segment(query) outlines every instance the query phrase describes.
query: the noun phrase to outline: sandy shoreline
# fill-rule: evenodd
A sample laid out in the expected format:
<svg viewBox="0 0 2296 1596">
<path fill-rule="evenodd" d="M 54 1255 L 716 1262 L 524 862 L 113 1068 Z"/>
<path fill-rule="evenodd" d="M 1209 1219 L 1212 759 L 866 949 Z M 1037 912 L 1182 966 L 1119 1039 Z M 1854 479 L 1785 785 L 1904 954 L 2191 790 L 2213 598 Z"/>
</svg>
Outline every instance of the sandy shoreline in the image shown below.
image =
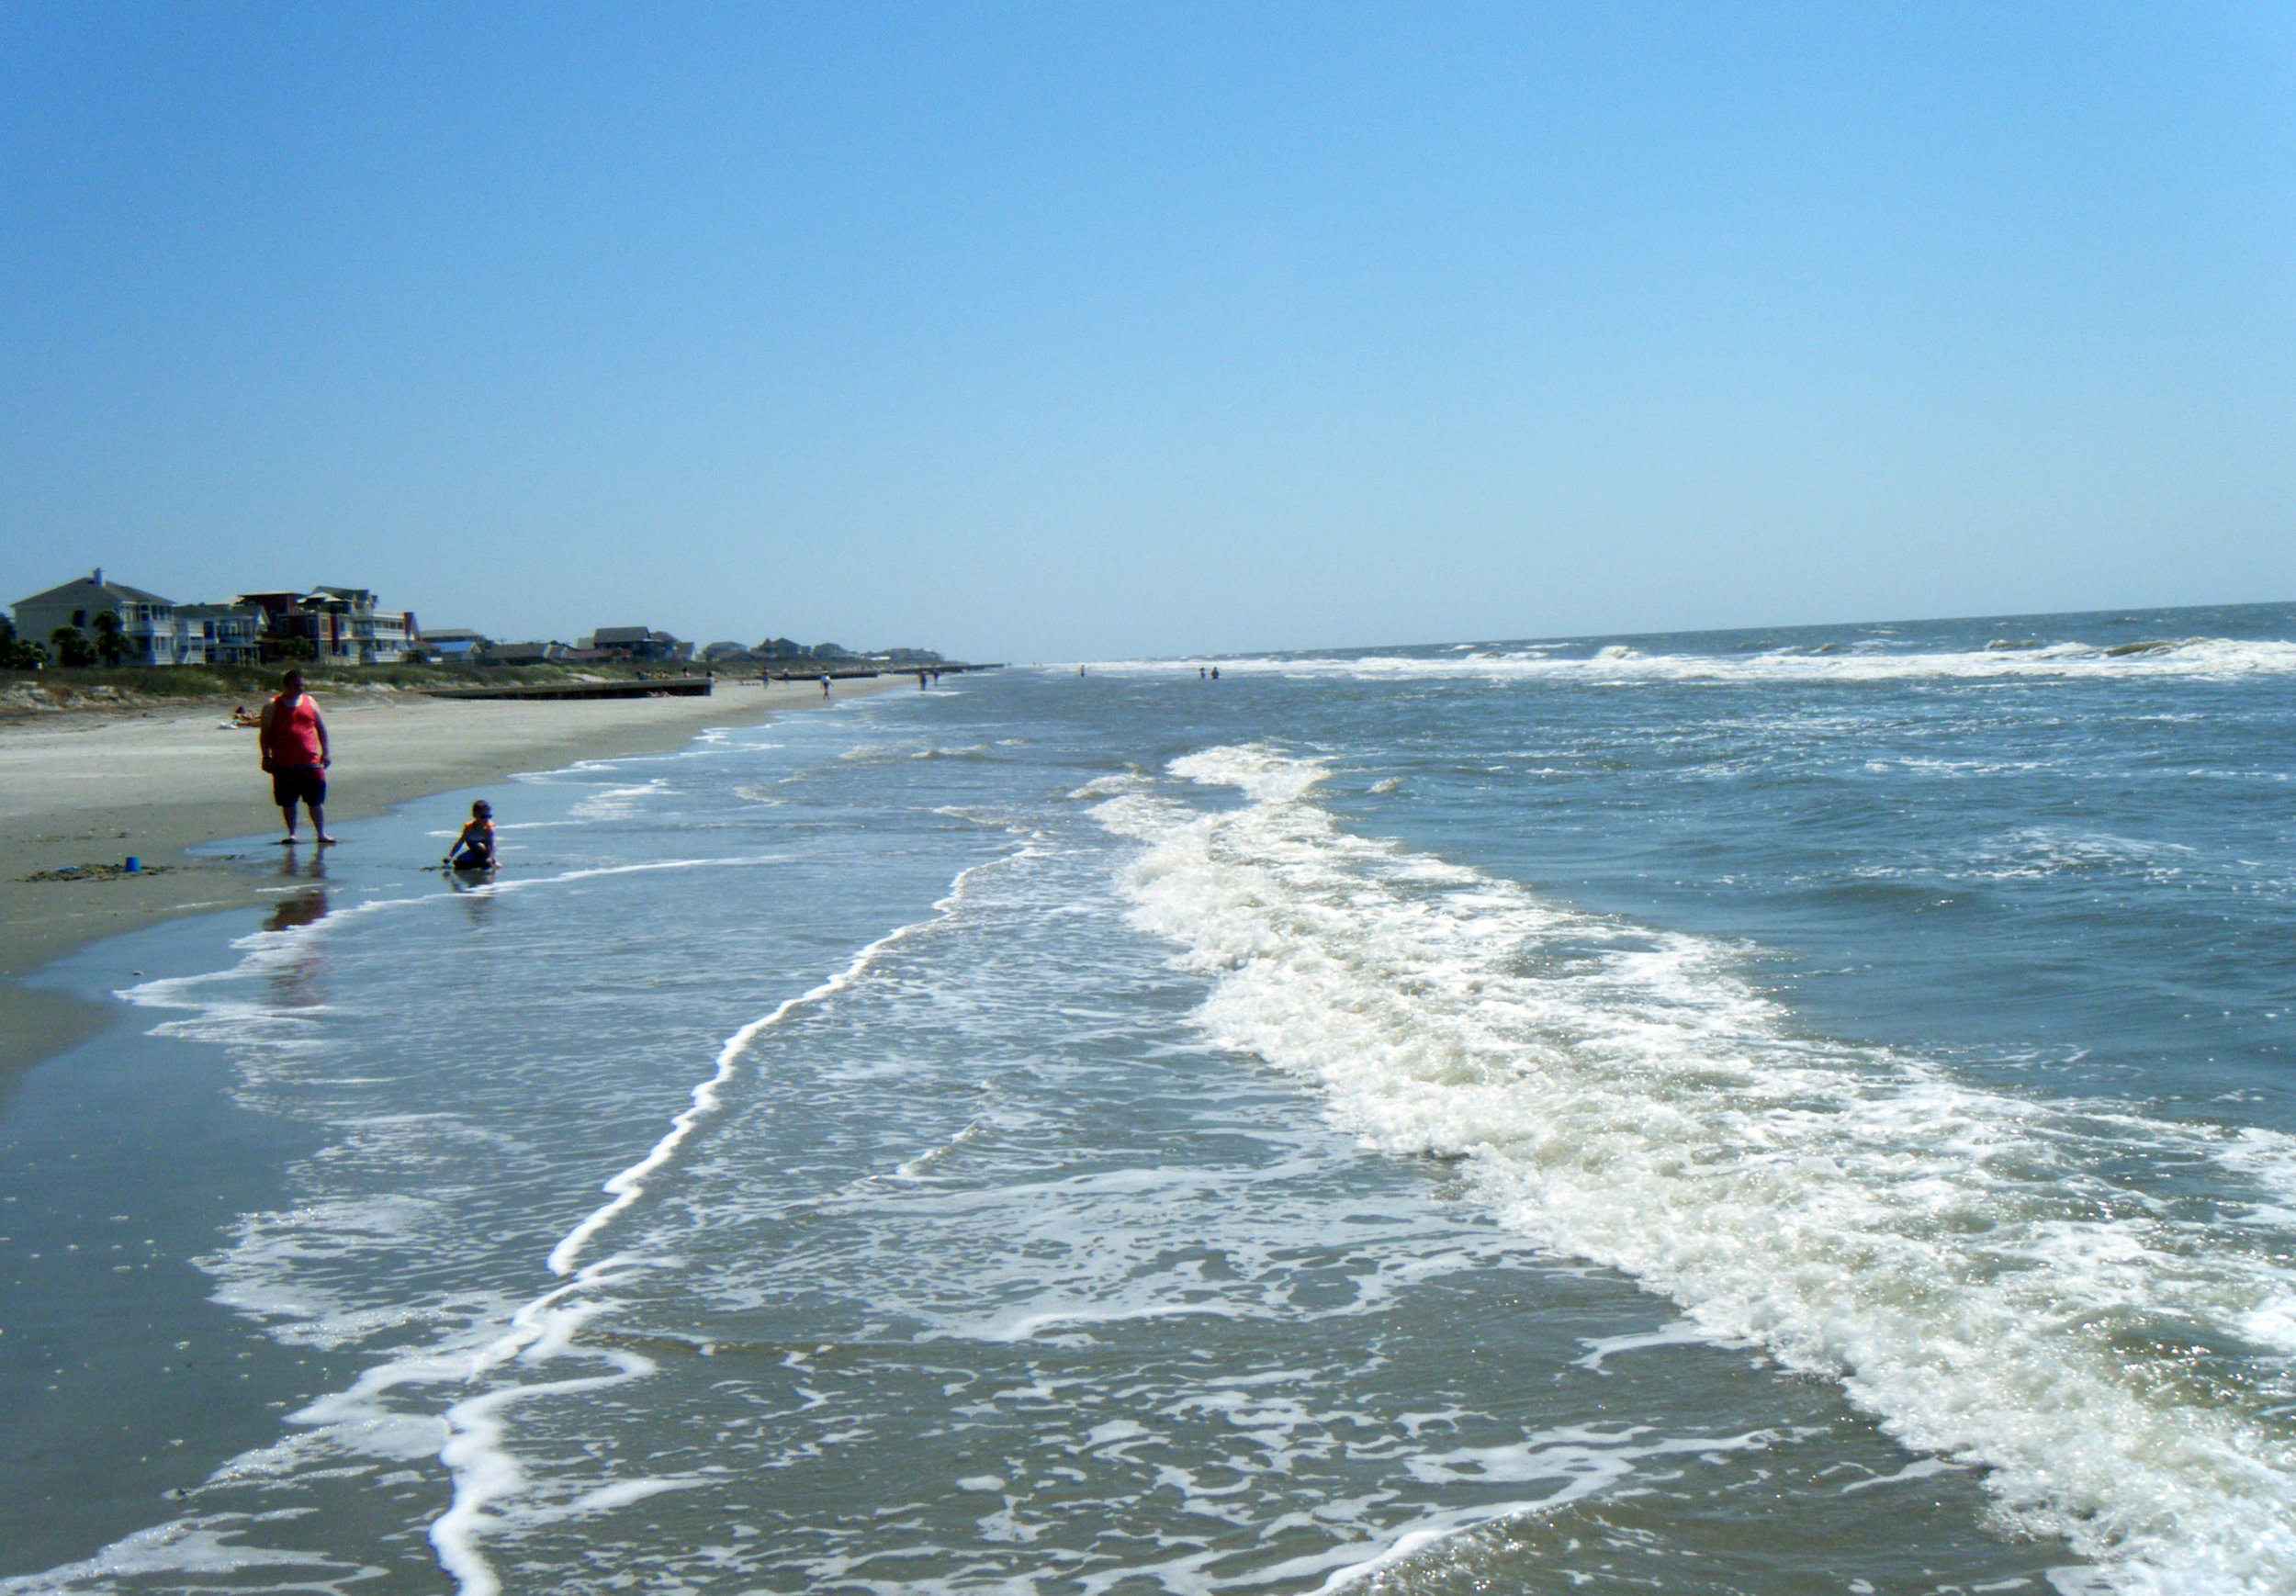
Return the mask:
<svg viewBox="0 0 2296 1596">
<path fill-rule="evenodd" d="M 257 763 L 253 732 L 226 728 L 230 705 L 201 702 L 137 711 L 72 713 L 0 724 L 0 1074 L 54 1054 L 102 1023 L 104 1010 L 19 982 L 75 947 L 164 918 L 255 902 L 260 875 L 229 860 L 186 859 L 182 849 L 220 837 L 278 832 L 280 821 Z M 422 796 L 591 759 L 621 757 L 681 748 L 706 727 L 750 724 L 825 702 L 816 682 L 726 682 L 710 697 L 560 702 L 445 701 L 411 693 L 321 695 L 332 742 L 329 823 L 349 822 Z M 61 867 L 117 865 L 129 854 L 161 869 L 142 875 L 58 880 L 25 879 Z M 901 677 L 840 682 L 838 699 L 902 685 Z"/>
</svg>

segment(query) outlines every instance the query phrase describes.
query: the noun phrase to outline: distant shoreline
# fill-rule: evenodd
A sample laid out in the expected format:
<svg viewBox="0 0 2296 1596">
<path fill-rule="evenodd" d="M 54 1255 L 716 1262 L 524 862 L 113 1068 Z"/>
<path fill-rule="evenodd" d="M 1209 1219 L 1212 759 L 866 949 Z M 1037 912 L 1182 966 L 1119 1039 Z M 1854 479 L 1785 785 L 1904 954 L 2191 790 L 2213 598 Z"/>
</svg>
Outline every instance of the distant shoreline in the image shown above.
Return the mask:
<svg viewBox="0 0 2296 1596">
<path fill-rule="evenodd" d="M 184 850 L 224 837 L 280 832 L 250 732 L 227 728 L 231 701 L 183 701 L 124 711 L 66 711 L 0 721 L 0 1078 L 54 1055 L 103 1025 L 106 1007 L 23 983 L 24 979 L 79 947 L 166 919 L 254 904 L 262 877 L 236 860 L 188 857 Z M 333 740 L 330 828 L 418 798 L 587 759 L 625 758 L 681 748 L 706 727 L 750 725 L 824 702 L 816 679 L 757 686 L 753 679 L 723 678 L 709 696 L 568 702 L 450 702 L 415 691 L 317 693 Z M 70 867 L 117 866 L 130 854 L 157 870 L 133 876 L 111 873 L 82 879 L 24 879 Z M 906 676 L 840 680 L 832 702 L 906 684 Z"/>
</svg>

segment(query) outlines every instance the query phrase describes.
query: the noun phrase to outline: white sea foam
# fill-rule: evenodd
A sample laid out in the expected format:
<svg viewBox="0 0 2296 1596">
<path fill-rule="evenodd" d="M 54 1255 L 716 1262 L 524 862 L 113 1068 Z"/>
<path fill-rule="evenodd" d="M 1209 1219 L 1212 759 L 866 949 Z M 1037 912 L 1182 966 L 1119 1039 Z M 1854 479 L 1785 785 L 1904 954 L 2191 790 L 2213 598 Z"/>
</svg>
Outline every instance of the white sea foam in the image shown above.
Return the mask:
<svg viewBox="0 0 2296 1596">
<path fill-rule="evenodd" d="M 2296 1586 L 2296 1444 L 2275 1388 L 2279 1328 L 2296 1321 L 2286 1232 L 2238 1221 L 2296 1188 L 2296 1141 L 1983 1092 L 1921 1061 L 1808 1037 L 1739 973 L 1737 951 L 1711 939 L 1650 932 L 1548 903 L 1514 883 L 1344 832 L 1311 799 L 1323 768 L 1266 747 L 1219 747 L 1174 762 L 1174 776 L 1241 789 L 1247 804 L 1210 814 L 1155 792 L 1116 795 L 1095 811 L 1109 829 L 1145 844 L 1121 881 L 1137 924 L 1176 942 L 1214 984 L 1197 1018 L 1210 1037 L 1315 1083 L 1333 1118 L 1380 1151 L 1458 1156 L 1472 1187 L 1511 1226 L 1561 1252 L 1622 1268 L 1679 1301 L 1705 1333 L 1761 1343 L 1794 1367 L 1829 1372 L 1911 1447 L 1983 1467 L 2004 1514 L 2103 1560 L 2115 1590 L 2151 1592 L 2280 1592 Z M 2218 1171 L 2220 1190 L 2173 1189 L 2146 1166 Z"/>
<path fill-rule="evenodd" d="M 1574 1361 L 1575 1366 L 1601 1373 L 1607 1359 L 1622 1353 L 1687 1344 L 1710 1344 L 1715 1339 L 1712 1334 L 1691 1321 L 1678 1320 L 1653 1332 L 1589 1340 L 1582 1343 L 1590 1348 L 1586 1355 Z"/>
<path fill-rule="evenodd" d="M 645 799 L 663 794 L 670 790 L 668 778 L 657 777 L 643 782 L 606 787 L 574 804 L 568 812 L 569 816 L 578 820 L 605 820 L 625 818 L 636 813 Z"/>
<path fill-rule="evenodd" d="M 1420 1455 L 1408 1460 L 1407 1470 L 1423 1482 L 1521 1485 L 1552 1481 L 1552 1489 L 1533 1498 L 1442 1510 L 1424 1514 L 1367 1555 L 1362 1542 L 1343 1542 L 1320 1554 L 1271 1567 L 1264 1578 L 1295 1578 L 1330 1569 L 1318 1595 L 1351 1588 L 1470 1530 L 1554 1511 L 1569 1503 L 1615 1489 L 1638 1472 L 1638 1465 L 1648 1460 L 1759 1450 L 1777 1438 L 1761 1431 L 1739 1436 L 1649 1439 L 1635 1430 L 1617 1433 L 1574 1429 L 1529 1434 L 1511 1445 Z"/>
<path fill-rule="evenodd" d="M 967 1126 L 946 1142 L 929 1149 L 898 1165 L 891 1178 L 906 1181 L 922 1180 L 931 1168 L 979 1136 L 984 1129 L 977 1120 Z"/>
<path fill-rule="evenodd" d="M 1099 776 L 1070 792 L 1067 795 L 1072 800 L 1086 800 L 1103 798 L 1138 790 L 1153 783 L 1150 778 L 1136 770 Z"/>
<path fill-rule="evenodd" d="M 721 1045 L 713 1073 L 693 1087 L 688 1106 L 645 1156 L 608 1179 L 602 1187 L 610 1199 L 580 1220 L 552 1249 L 546 1263 L 553 1274 L 572 1278 L 519 1310 L 508 1330 L 470 1363 L 466 1379 L 516 1361 L 534 1366 L 569 1353 L 572 1332 L 580 1323 L 612 1307 L 610 1299 L 593 1296 L 647 1262 L 618 1253 L 575 1272 L 577 1259 L 599 1234 L 646 1194 L 647 1179 L 670 1163 L 696 1127 L 717 1109 L 723 1090 L 759 1037 L 857 983 L 886 950 L 955 915 L 972 876 L 1030 852 L 1025 846 L 1000 859 L 960 871 L 930 919 L 906 924 L 865 945 L 843 969 L 737 1030 Z M 433 1545 L 464 1596 L 495 1596 L 501 1585 L 480 1544 L 490 1533 L 532 1521 L 503 1510 L 527 1490 L 527 1473 L 504 1439 L 503 1412 L 532 1396 L 602 1388 L 644 1377 L 654 1366 L 637 1354 L 591 1350 L 575 1355 L 607 1359 L 613 1374 L 504 1386 L 458 1402 L 446 1414 L 449 1437 L 438 1455 L 455 1479 L 452 1500 L 430 1529 Z M 602 1505 L 626 1499 L 611 1489 L 591 1496 Z"/>
<path fill-rule="evenodd" d="M 466 1596 L 494 1596 L 501 1584 L 483 1548 L 490 1535 L 604 1512 L 697 1482 L 684 1478 L 616 1478 L 580 1490 L 556 1478 L 536 1480 L 509 1439 L 516 1407 L 544 1398 L 606 1389 L 646 1377 L 656 1366 L 638 1352 L 576 1343 L 580 1327 L 616 1308 L 615 1288 L 661 1261 L 621 1253 L 583 1264 L 583 1253 L 647 1192 L 648 1180 L 671 1163 L 761 1035 L 859 982 L 887 950 L 958 914 L 969 883 L 982 871 L 1032 853 L 1026 840 L 997 859 L 959 872 L 929 918 L 900 927 L 860 949 L 843 968 L 732 1033 L 667 1130 L 643 1156 L 604 1182 L 605 1201 L 582 1217 L 551 1249 L 546 1264 L 561 1283 L 524 1304 L 465 1293 L 450 1303 L 400 1313 L 348 1308 L 305 1285 L 283 1290 L 283 1264 L 420 1237 L 419 1204 L 372 1197 L 243 1219 L 225 1256 L 210 1260 L 219 1298 L 287 1343 L 339 1349 L 391 1324 L 412 1330 L 416 1343 L 367 1368 L 349 1388 L 315 1399 L 289 1417 L 298 1429 L 269 1446 L 228 1459 L 207 1484 L 321 1474 L 327 1458 L 439 1459 L 453 1479 L 452 1500 L 430 1528 L 434 1553 Z M 350 905 L 308 924 L 239 938 L 240 962 L 221 972 L 147 982 L 118 995 L 142 1006 L 188 1011 L 155 1032 L 292 1052 L 304 1039 L 314 1006 L 278 999 L 279 976 L 312 955 L 314 944 L 356 918 L 456 895 L 442 892 Z M 213 1570 L 310 1559 L 247 1544 L 214 1526 L 249 1521 L 186 1518 L 118 1544 L 94 1561 L 0 1587 L 52 1590 L 118 1568 Z M 608 876 L 780 862 L 774 856 L 660 860 L 579 869 L 490 883 L 477 891 L 500 896 Z M 442 1411 L 405 1404 L 401 1392 L 425 1387 L 463 1392 Z M 615 790 L 619 799 L 661 790 L 652 783 Z M 544 1371 L 570 1358 L 582 1372 L 551 1376 Z M 358 1126 L 386 1132 L 391 1127 L 371 1115 Z"/>
<path fill-rule="evenodd" d="M 493 828 L 499 833 L 519 832 L 543 829 L 579 828 L 587 823 L 574 820 L 549 820 L 524 822 L 496 822 Z M 427 837 L 451 838 L 460 835 L 459 826 L 425 831 Z"/>
<path fill-rule="evenodd" d="M 2127 652 L 2075 642 L 2020 651 L 1893 651 L 1885 643 L 1830 654 L 1784 649 L 1754 654 L 1646 653 L 1624 643 L 1604 646 L 1591 657 L 1559 657 L 1531 648 L 1467 654 L 1244 658 L 1219 661 L 1222 674 L 1330 677 L 1374 680 L 1520 679 L 1615 684 L 1680 681 L 1772 683 L 1879 681 L 1926 679 L 2223 678 L 2296 675 L 2296 642 L 2198 637 L 2144 645 Z M 1090 670 L 1106 674 L 1192 676 L 1198 662 L 1176 660 L 1112 660 L 1091 663 Z"/>
<path fill-rule="evenodd" d="M 248 1544 L 242 1536 L 255 1522 L 245 1514 L 219 1514 L 173 1522 L 122 1537 L 91 1558 L 33 1574 L 0 1579 L 0 1593 L 49 1592 L 66 1586 L 118 1590 L 122 1581 L 161 1576 L 204 1583 L 215 1575 L 253 1568 L 294 1570 L 291 1585 L 282 1579 L 282 1588 L 331 1592 L 355 1587 L 371 1578 L 371 1572 L 320 1555 L 278 1550 Z"/>
</svg>

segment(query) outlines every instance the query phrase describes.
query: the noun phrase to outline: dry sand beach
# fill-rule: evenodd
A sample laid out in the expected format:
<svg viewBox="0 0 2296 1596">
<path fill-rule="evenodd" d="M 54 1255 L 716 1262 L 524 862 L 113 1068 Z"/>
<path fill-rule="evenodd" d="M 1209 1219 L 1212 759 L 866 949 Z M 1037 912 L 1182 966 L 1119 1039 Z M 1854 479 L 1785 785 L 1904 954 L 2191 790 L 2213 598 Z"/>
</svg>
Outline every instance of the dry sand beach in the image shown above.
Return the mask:
<svg viewBox="0 0 2296 1596">
<path fill-rule="evenodd" d="M 182 849 L 223 837 L 278 835 L 281 824 L 257 761 L 253 731 L 231 728 L 228 702 L 154 708 L 66 712 L 0 724 L 0 1073 L 50 1056 L 95 1026 L 101 1012 L 62 995 L 20 985 L 22 978 L 73 948 L 163 917 L 253 902 L 259 878 L 231 860 L 186 858 Z M 816 682 L 726 683 L 710 697 L 558 702 L 445 701 L 409 692 L 318 695 L 333 741 L 328 811 L 331 826 L 414 798 L 580 760 L 677 748 L 707 726 L 746 724 L 824 702 Z M 905 677 L 841 681 L 840 699 L 903 684 Z M 132 854 L 152 868 L 140 874 L 100 873 Z"/>
</svg>

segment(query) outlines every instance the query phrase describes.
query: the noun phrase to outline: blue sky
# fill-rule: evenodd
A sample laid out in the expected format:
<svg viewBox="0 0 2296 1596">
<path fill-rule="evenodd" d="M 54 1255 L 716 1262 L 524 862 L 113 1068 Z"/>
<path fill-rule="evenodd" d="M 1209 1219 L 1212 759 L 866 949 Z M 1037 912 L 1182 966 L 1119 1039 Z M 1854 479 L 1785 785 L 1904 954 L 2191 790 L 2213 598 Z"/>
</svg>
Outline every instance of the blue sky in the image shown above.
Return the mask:
<svg viewBox="0 0 2296 1596">
<path fill-rule="evenodd" d="M 978 658 L 1054 658 L 2296 598 L 2296 12 L 2284 6 L 349 6 L 3 5 L 0 41 L 0 600 L 93 567 L 182 600 L 310 582 L 368 584 L 425 622 L 526 637 L 643 623 L 692 637 L 923 644 Z"/>
</svg>

